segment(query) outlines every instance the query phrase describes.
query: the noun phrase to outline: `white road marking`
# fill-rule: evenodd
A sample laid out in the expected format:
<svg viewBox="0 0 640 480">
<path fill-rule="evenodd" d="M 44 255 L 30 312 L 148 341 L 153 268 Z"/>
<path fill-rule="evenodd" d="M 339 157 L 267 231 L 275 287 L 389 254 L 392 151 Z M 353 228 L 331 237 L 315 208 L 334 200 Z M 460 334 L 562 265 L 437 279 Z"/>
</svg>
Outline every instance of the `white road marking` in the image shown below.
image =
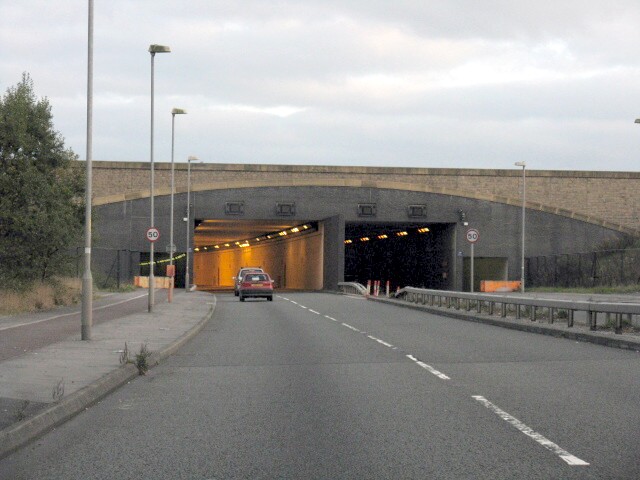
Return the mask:
<svg viewBox="0 0 640 480">
<path fill-rule="evenodd" d="M 292 304 L 298 305 L 298 303 L 292 300 L 290 300 Z"/>
<path fill-rule="evenodd" d="M 585 466 L 590 464 L 569 453 L 542 435 L 534 431 L 529 427 L 514 417 L 502 410 L 482 396 L 477 396 L 471 396 L 473 398 L 495 413 L 500 417 L 531 438 L 558 456 L 569 465 L 576 466 Z"/>
<path fill-rule="evenodd" d="M 289 301 L 289 299 L 285 297 L 279 297 L 287 301 Z"/>
<path fill-rule="evenodd" d="M 427 370 L 434 375 L 442 379 L 446 380 L 450 380 L 450 377 L 449 377 L 443 373 L 437 370 L 431 366 L 419 360 L 415 357 L 411 355 L 406 355 L 409 359 L 413 361 L 418 365 L 423 368 Z"/>
<path fill-rule="evenodd" d="M 309 308 L 309 312 L 320 315 L 320 313 L 314 310 L 310 309 Z"/>
<path fill-rule="evenodd" d="M 301 305 L 299 305 L 300 307 L 304 309 L 308 309 L 308 307 Z"/>
<path fill-rule="evenodd" d="M 47 321 L 56 319 L 68 316 L 76 315 L 81 313 L 80 311 L 70 312 L 71 313 L 62 314 L 37 320 L 29 321 L 25 322 L 4 327 L 0 327 L 0 331 L 2 331 L 23 326 L 41 323 Z M 98 307 L 92 309 L 92 311 L 96 311 L 115 306 L 147 296 L 147 293 L 142 295 L 138 296 L 111 304 L 106 305 Z"/>
<path fill-rule="evenodd" d="M 348 324 L 344 323 L 342 323 L 342 325 L 354 331 L 359 332 L 360 332 L 360 330 Z"/>
<path fill-rule="evenodd" d="M 369 336 L 367 337 L 381 344 L 390 348 L 391 348 L 394 346 L 380 339 L 370 335 L 366 335 Z"/>
<path fill-rule="evenodd" d="M 335 322 L 336 322 L 338 321 L 334 318 L 327 315 L 324 315 L 324 317 Z"/>
</svg>

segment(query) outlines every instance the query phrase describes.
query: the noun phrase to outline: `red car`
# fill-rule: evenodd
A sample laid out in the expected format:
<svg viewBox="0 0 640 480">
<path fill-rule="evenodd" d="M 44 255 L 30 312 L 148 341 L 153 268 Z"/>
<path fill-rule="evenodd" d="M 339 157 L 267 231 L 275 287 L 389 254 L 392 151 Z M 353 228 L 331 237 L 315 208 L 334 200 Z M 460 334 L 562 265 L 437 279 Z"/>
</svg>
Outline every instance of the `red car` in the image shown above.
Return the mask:
<svg viewBox="0 0 640 480">
<path fill-rule="evenodd" d="M 251 272 L 245 274 L 240 283 L 238 291 L 239 293 L 239 299 L 242 303 L 247 298 L 265 298 L 269 301 L 273 301 L 273 281 L 267 273 L 263 272 Z"/>
</svg>

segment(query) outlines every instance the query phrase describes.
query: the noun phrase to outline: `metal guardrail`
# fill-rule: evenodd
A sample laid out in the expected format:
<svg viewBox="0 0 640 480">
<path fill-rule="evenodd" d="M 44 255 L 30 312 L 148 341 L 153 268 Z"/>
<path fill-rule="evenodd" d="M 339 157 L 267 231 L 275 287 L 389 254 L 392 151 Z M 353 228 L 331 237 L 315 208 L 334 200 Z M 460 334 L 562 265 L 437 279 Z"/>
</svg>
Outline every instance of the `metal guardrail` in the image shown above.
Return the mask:
<svg viewBox="0 0 640 480">
<path fill-rule="evenodd" d="M 489 315 L 494 315 L 498 305 L 500 310 L 500 316 L 504 318 L 512 310 L 518 320 L 527 314 L 531 321 L 536 321 L 541 310 L 546 312 L 549 323 L 554 323 L 555 319 L 560 319 L 560 312 L 565 312 L 568 327 L 574 327 L 574 317 L 576 312 L 586 312 L 588 328 L 594 332 L 597 328 L 598 313 L 606 314 L 608 323 L 614 315 L 614 331 L 618 334 L 622 334 L 623 315 L 627 315 L 627 321 L 632 322 L 632 315 L 640 315 L 640 304 L 630 303 L 615 303 L 528 298 L 511 295 L 492 295 L 460 292 L 422 289 L 411 287 L 406 287 L 396 292 L 395 297 L 414 303 L 445 308 L 463 309 L 470 312 L 473 307 L 479 313 L 486 309 Z"/>
<path fill-rule="evenodd" d="M 338 282 L 338 286 L 343 293 L 357 294 L 365 296 L 368 294 L 367 289 L 364 285 L 356 282 Z"/>
</svg>

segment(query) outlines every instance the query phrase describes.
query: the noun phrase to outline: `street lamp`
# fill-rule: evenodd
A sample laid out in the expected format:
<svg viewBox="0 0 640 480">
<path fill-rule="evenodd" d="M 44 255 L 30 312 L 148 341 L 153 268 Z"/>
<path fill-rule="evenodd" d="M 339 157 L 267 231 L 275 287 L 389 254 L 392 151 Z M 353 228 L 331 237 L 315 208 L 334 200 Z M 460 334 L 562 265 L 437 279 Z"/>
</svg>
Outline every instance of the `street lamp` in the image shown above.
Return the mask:
<svg viewBox="0 0 640 480">
<path fill-rule="evenodd" d="M 187 196 L 187 201 L 186 234 L 186 257 L 185 280 L 185 291 L 189 292 L 190 285 L 189 272 L 189 263 L 190 241 L 190 196 L 191 174 L 191 170 L 190 166 L 192 161 L 197 161 L 199 157 L 193 156 L 189 156 L 188 159 Z"/>
<path fill-rule="evenodd" d="M 524 293 L 525 289 L 525 214 L 526 192 L 526 176 L 525 172 L 526 166 L 526 162 L 516 162 L 515 165 L 516 166 L 522 167 L 522 184 L 523 182 L 522 191 L 522 230 L 521 253 L 521 292 Z"/>
<path fill-rule="evenodd" d="M 87 85 L 87 120 L 86 143 L 86 178 L 85 201 L 85 230 L 84 271 L 82 279 L 81 340 L 91 340 L 93 282 L 91 268 L 92 225 L 91 221 L 92 203 L 92 135 L 93 101 L 93 23 L 94 1 L 89 0 L 88 7 L 88 52 Z"/>
<path fill-rule="evenodd" d="M 174 157 L 175 124 L 175 116 L 181 114 L 187 114 L 186 110 L 178 108 L 173 108 L 171 113 L 172 115 L 172 132 L 171 155 L 171 180 L 170 213 L 170 243 L 169 247 L 170 253 L 170 265 L 173 265 L 174 247 L 175 249 L 174 242 L 174 194 L 175 190 Z"/>
<path fill-rule="evenodd" d="M 154 59 L 156 53 L 170 53 L 170 47 L 161 45 L 151 44 L 148 50 L 151 56 L 151 108 L 150 131 L 150 228 L 155 228 L 154 209 Z M 150 242 L 150 262 L 148 308 L 150 314 L 153 310 L 153 306 L 155 302 L 154 295 L 155 282 L 154 271 L 154 242 Z"/>
</svg>

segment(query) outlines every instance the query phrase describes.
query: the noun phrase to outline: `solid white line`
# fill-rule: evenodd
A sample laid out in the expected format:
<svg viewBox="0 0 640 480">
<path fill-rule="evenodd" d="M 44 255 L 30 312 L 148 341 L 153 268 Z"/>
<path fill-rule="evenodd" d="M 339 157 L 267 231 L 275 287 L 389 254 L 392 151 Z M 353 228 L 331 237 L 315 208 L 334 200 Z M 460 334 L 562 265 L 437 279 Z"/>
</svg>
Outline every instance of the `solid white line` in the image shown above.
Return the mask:
<svg viewBox="0 0 640 480">
<path fill-rule="evenodd" d="M 324 315 L 324 317 L 335 322 L 336 322 L 338 321 L 334 318 L 327 315 Z"/>
<path fill-rule="evenodd" d="M 385 346 L 392 348 L 394 346 L 380 339 L 370 335 L 366 335 L 369 336 L 367 337 Z"/>
<path fill-rule="evenodd" d="M 569 453 L 542 435 L 534 431 L 529 427 L 514 417 L 493 404 L 484 397 L 475 395 L 471 397 L 479 402 L 526 435 L 533 439 L 540 444 L 557 455 L 568 464 L 574 466 L 585 466 L 590 464 Z"/>
<path fill-rule="evenodd" d="M 77 311 L 37 320 L 25 322 L 0 328 L 0 331 L 2 331 L 23 326 L 41 323 L 47 321 L 56 319 L 68 316 L 76 315 L 81 313 L 81 310 Z M 98 307 L 92 309 L 92 311 L 100 310 L 125 303 L 134 300 L 148 296 L 145 294 L 139 296 L 138 296 L 111 304 L 106 305 Z"/>
<path fill-rule="evenodd" d="M 449 377 L 443 373 L 437 370 L 431 366 L 421 361 L 420 361 L 415 357 L 411 355 L 406 355 L 407 357 L 408 358 L 415 362 L 416 364 L 425 369 L 434 375 L 442 379 L 446 380 L 450 380 L 450 377 Z"/>
<path fill-rule="evenodd" d="M 320 315 L 320 313 L 314 310 L 310 309 L 309 308 L 309 312 Z"/>
<path fill-rule="evenodd" d="M 361 331 L 356 328 L 348 324 L 344 323 L 342 323 L 342 325 L 354 331 L 359 332 Z"/>
</svg>

